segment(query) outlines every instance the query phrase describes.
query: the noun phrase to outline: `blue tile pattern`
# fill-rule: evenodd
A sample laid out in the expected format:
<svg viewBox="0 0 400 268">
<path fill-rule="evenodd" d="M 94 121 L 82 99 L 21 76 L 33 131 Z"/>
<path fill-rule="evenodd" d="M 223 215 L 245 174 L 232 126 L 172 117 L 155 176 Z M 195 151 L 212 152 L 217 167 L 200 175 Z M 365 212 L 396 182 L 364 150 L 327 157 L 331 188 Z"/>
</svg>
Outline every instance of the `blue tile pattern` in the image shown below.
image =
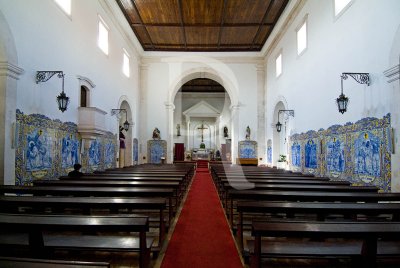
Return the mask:
<svg viewBox="0 0 400 268">
<path fill-rule="evenodd" d="M 304 160 L 298 168 L 292 160 L 291 167 L 294 170 L 298 170 L 304 172 L 310 172 L 319 176 L 327 176 L 336 179 L 341 179 L 350 181 L 355 185 L 373 185 L 378 187 L 384 192 L 390 191 L 391 187 L 391 162 L 392 140 L 391 122 L 390 113 L 381 119 L 373 118 L 364 118 L 354 123 L 349 122 L 344 125 L 333 125 L 326 130 L 322 129 L 315 131 L 308 131 L 307 133 L 295 134 L 290 137 L 291 147 L 291 155 L 297 155 L 297 147 L 293 146 L 299 144 L 304 148 Z"/>
<path fill-rule="evenodd" d="M 80 142 L 76 137 L 71 134 L 66 134 L 62 139 L 62 153 L 61 151 L 62 156 L 61 161 L 62 159 L 62 168 L 73 168 L 73 165 L 80 162 L 79 158 L 80 146 Z"/>
<path fill-rule="evenodd" d="M 305 146 L 305 167 L 307 168 L 316 169 L 317 167 L 317 147 L 313 140 L 308 140 Z"/>
<path fill-rule="evenodd" d="M 239 154 L 239 158 L 257 158 L 257 142 L 255 141 L 250 140 L 247 140 L 243 141 L 239 141 L 239 147 L 238 145 Z"/>
<path fill-rule="evenodd" d="M 332 139 L 327 139 L 326 150 L 326 168 L 329 174 L 330 173 L 343 173 L 345 169 L 345 162 L 344 143 L 341 139 L 337 137 L 333 137 Z"/>
<path fill-rule="evenodd" d="M 166 157 L 167 147 L 167 142 L 164 140 L 148 140 L 147 148 L 148 150 L 148 159 L 149 163 L 156 164 L 160 164 L 161 162 L 161 157 Z"/>
<path fill-rule="evenodd" d="M 291 150 L 291 159 L 292 165 L 296 167 L 300 167 L 301 165 L 301 145 L 296 142 L 295 141 L 292 145 Z"/>
<path fill-rule="evenodd" d="M 85 151 L 81 149 L 82 139 L 77 130 L 77 125 L 72 122 L 61 122 L 59 119 L 53 120 L 41 114 L 34 114 L 26 115 L 17 108 L 16 115 L 16 131 L 15 182 L 16 185 L 31 185 L 34 179 L 56 179 L 60 176 L 68 174 L 72 169 L 74 164 L 78 162 L 82 163 L 82 172 L 91 172 L 96 169 L 104 170 L 102 169 L 115 167 L 117 139 L 116 134 L 108 132 L 96 140 L 96 146 L 86 139 Z"/>
<path fill-rule="evenodd" d="M 273 147 L 269 146 L 267 148 L 267 163 L 271 164 L 272 162 L 272 148 Z"/>
</svg>

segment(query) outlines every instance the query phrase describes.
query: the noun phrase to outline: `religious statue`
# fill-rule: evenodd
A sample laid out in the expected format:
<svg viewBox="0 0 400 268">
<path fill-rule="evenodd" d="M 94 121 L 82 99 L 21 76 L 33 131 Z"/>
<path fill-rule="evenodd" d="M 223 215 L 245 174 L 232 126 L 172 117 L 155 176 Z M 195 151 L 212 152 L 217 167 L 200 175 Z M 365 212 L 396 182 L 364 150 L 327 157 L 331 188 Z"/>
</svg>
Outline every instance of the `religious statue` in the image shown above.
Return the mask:
<svg viewBox="0 0 400 268">
<path fill-rule="evenodd" d="M 155 140 L 160 140 L 161 136 L 160 138 L 160 132 L 158 128 L 156 127 L 153 131 L 152 138 Z"/>
<path fill-rule="evenodd" d="M 177 124 L 176 128 L 177 130 L 177 136 L 181 136 L 180 131 L 180 124 Z"/>
<path fill-rule="evenodd" d="M 125 136 L 122 131 L 125 129 L 121 126 L 119 128 L 119 135 L 120 149 L 123 149 L 127 148 L 125 146 Z"/>
<path fill-rule="evenodd" d="M 224 126 L 223 133 L 224 131 L 224 138 L 228 138 L 229 134 L 228 136 L 228 130 L 227 126 Z"/>
<path fill-rule="evenodd" d="M 247 126 L 246 131 L 246 140 L 250 140 L 250 137 L 251 131 L 249 127 L 250 126 Z"/>
</svg>

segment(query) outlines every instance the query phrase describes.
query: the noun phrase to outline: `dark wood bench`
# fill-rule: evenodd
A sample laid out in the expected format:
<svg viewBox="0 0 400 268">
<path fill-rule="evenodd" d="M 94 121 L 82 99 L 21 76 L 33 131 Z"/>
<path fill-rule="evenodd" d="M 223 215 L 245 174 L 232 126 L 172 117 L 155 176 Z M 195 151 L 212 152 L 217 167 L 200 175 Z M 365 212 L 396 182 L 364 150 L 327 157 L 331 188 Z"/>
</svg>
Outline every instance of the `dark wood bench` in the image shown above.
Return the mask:
<svg viewBox="0 0 400 268">
<path fill-rule="evenodd" d="M 1 185 L 0 188 L 0 193 L 4 195 L 7 194 L 14 194 L 21 195 L 26 194 L 38 196 L 64 196 L 87 197 L 93 196 L 94 197 L 162 197 L 168 199 L 168 203 L 169 213 L 168 222 L 171 222 L 174 214 L 174 207 L 171 199 L 174 197 L 174 188 L 162 188 L 128 187 L 107 187 L 61 186 L 23 186 Z"/>
<path fill-rule="evenodd" d="M 89 268 L 87 267 L 94 268 L 109 268 L 110 264 L 106 262 L 93 262 L 81 261 L 61 260 L 39 259 L 30 258 L 14 257 L 0 257 L 0 267 L 5 268 Z"/>
<path fill-rule="evenodd" d="M 101 209 L 103 214 L 103 210 L 109 210 L 110 213 L 114 214 L 118 214 L 119 210 L 126 209 L 130 211 L 134 210 L 149 216 L 145 213 L 151 212 L 155 212 L 159 214 L 157 222 L 159 230 L 158 245 L 152 248 L 155 252 L 159 252 L 165 237 L 165 232 L 166 230 L 164 218 L 164 211 L 166 208 L 166 199 L 162 198 L 127 198 L 121 197 L 117 198 L 113 197 L 59 197 L 49 196 L 45 197 L 37 196 L 0 196 L 0 211 L 10 213 L 20 213 L 21 211 L 25 213 L 46 213 L 50 210 L 51 213 L 64 213 L 68 210 L 79 211 L 80 213 L 88 215 L 95 215 L 92 210 Z M 73 212 L 69 211 L 67 212 L 71 214 Z"/>
<path fill-rule="evenodd" d="M 316 215 L 316 221 L 324 221 L 328 216 L 333 214 L 336 216 L 340 215 L 344 217 L 344 220 L 358 220 L 357 215 L 360 215 L 372 217 L 372 220 L 376 220 L 379 215 L 385 215 L 385 221 L 388 216 L 390 221 L 400 221 L 400 203 L 350 203 L 302 202 L 284 202 L 250 201 L 238 201 L 237 204 L 238 219 L 237 224 L 237 236 L 239 243 L 239 247 L 243 250 L 243 221 L 246 214 L 250 215 L 259 214 L 285 214 L 287 218 L 294 218 L 296 214 Z M 268 217 L 272 219 L 275 217 Z"/>
<path fill-rule="evenodd" d="M 284 191 L 262 190 L 229 190 L 228 195 L 229 205 L 226 203 L 227 212 L 232 228 L 233 224 L 233 220 L 234 200 L 246 200 L 285 201 L 308 202 L 371 202 L 376 203 L 380 201 L 400 201 L 400 193 L 383 193 L 361 192 L 337 192 L 315 191 Z"/>
<path fill-rule="evenodd" d="M 185 176 L 172 175 L 168 174 L 138 174 L 116 173 L 86 173 L 79 178 L 82 179 L 109 180 L 117 180 L 140 181 L 178 181 L 182 183 L 183 189 L 186 189 L 190 182 Z M 72 178 L 67 176 L 62 176 L 58 178 L 61 180 L 76 180 L 76 178 Z"/>
<path fill-rule="evenodd" d="M 178 206 L 179 202 L 182 198 L 184 194 L 184 190 L 180 186 L 180 182 L 168 181 L 137 181 L 115 180 L 102 180 L 84 179 L 80 178 L 79 180 L 37 180 L 33 181 L 33 186 L 75 186 L 98 187 L 145 187 L 149 188 L 153 187 L 160 188 L 173 188 L 175 191 L 176 201 L 176 206 Z"/>
<path fill-rule="evenodd" d="M 301 254 L 312 256 L 317 255 L 319 250 L 326 249 L 321 255 L 338 256 L 351 253 L 359 254 L 362 259 L 359 267 L 376 267 L 376 260 L 377 254 L 387 255 L 392 254 L 399 256 L 399 251 L 392 251 L 400 248 L 398 242 L 400 238 L 400 223 L 384 222 L 377 223 L 369 222 L 273 222 L 253 222 L 252 227 L 252 235 L 255 237 L 253 255 L 251 258 L 251 268 L 261 267 L 261 257 L 270 254 L 275 257 L 292 255 L 296 256 Z M 294 245 L 291 240 L 277 248 L 274 248 L 273 242 L 263 241 L 266 247 L 263 252 L 262 243 L 262 237 L 309 238 L 319 239 L 328 238 L 351 239 L 357 239 L 361 241 L 361 245 L 354 244 L 349 248 L 347 253 L 340 250 L 341 245 L 346 245 L 341 240 L 332 245 L 333 242 L 327 243 L 319 242 L 315 247 L 315 243 L 311 243 L 309 248 L 306 243 L 293 247 Z M 377 243 L 380 238 L 395 240 L 396 241 L 384 241 Z M 388 245 L 388 249 L 385 253 L 384 245 Z M 322 246 L 330 244 L 332 248 Z M 310 250 L 308 254 L 304 251 Z"/>
<path fill-rule="evenodd" d="M 0 226 L 1 230 L 0 239 L 0 244 L 3 246 L 7 245 L 14 246 L 28 246 L 35 256 L 46 256 L 48 251 L 54 249 L 98 251 L 116 251 L 139 252 L 139 263 L 140 267 L 148 267 L 149 263 L 150 249 L 154 239 L 146 238 L 146 233 L 149 229 L 149 224 L 148 217 L 124 216 L 105 216 L 61 215 L 38 215 L 16 214 L 0 214 Z M 76 235 L 64 232 L 79 231 L 87 234 Z M 139 233 L 139 237 L 134 236 L 129 232 L 135 232 Z M 103 232 L 103 235 L 95 235 L 96 232 Z M 121 235 L 119 232 L 126 232 L 129 234 Z M 105 235 L 104 232 L 111 233 L 111 235 Z"/>
</svg>

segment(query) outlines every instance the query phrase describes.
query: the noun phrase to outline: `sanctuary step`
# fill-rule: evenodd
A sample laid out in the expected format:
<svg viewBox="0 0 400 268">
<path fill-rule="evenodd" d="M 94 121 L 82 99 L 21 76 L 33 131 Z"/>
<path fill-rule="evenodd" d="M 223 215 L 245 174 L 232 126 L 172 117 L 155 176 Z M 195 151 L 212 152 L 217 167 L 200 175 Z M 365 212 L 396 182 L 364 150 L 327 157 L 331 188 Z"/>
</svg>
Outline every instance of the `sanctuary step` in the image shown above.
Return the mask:
<svg viewBox="0 0 400 268">
<path fill-rule="evenodd" d="M 197 168 L 205 168 L 209 169 L 208 168 L 209 161 L 207 160 L 197 160 Z"/>
</svg>

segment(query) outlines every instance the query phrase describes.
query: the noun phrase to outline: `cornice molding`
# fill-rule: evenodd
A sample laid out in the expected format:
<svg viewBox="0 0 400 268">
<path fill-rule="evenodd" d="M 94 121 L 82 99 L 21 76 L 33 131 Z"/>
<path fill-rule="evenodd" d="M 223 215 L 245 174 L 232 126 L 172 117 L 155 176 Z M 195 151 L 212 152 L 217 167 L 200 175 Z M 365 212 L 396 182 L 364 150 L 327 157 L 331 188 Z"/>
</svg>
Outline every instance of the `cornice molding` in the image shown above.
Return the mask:
<svg viewBox="0 0 400 268">
<path fill-rule="evenodd" d="M 166 63 L 166 62 L 171 63 L 181 63 L 186 62 L 184 63 L 195 62 L 193 63 L 199 62 L 197 57 L 193 57 L 190 55 L 182 55 L 177 57 L 173 55 L 169 56 L 148 56 L 141 59 L 143 64 Z M 246 56 L 228 57 L 230 56 L 222 57 L 216 57 L 208 56 L 211 62 L 215 63 L 216 62 L 237 64 L 254 64 L 258 65 L 259 64 L 264 65 L 264 58 L 256 56 Z M 202 56 L 201 59 L 207 59 L 207 56 Z"/>
<path fill-rule="evenodd" d="M 97 86 L 92 82 L 94 81 L 92 81 L 88 78 L 83 76 L 77 75 L 77 79 L 86 83 L 90 85 L 92 87 L 90 88 L 94 88 Z"/>
<path fill-rule="evenodd" d="M 21 68 L 15 65 L 8 62 L 0 62 L 0 76 L 7 76 L 17 80 L 19 80 L 20 74 L 21 76 L 24 72 L 24 69 Z"/>
<path fill-rule="evenodd" d="M 400 79 L 400 65 L 398 64 L 384 71 L 383 73 L 387 78 L 387 82 L 390 83 L 396 81 Z"/>
</svg>

